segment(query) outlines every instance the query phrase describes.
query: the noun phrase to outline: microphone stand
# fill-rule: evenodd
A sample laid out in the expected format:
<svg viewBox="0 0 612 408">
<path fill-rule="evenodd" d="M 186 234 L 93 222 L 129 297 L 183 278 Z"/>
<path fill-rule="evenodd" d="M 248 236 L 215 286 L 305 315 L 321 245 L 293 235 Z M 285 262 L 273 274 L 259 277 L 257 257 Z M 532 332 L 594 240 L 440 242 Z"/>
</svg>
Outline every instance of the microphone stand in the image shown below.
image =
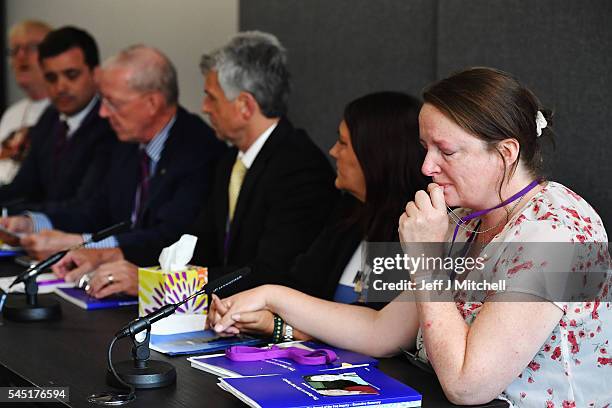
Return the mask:
<svg viewBox="0 0 612 408">
<path fill-rule="evenodd" d="M 90 239 L 70 248 L 56 253 L 29 268 L 15 278 L 8 289 L 19 283 L 23 282 L 25 287 L 25 297 L 18 294 L 7 295 L 2 310 L 3 315 L 6 319 L 14 321 L 26 322 L 50 320 L 57 320 L 61 318 L 61 305 L 54 299 L 44 298 L 38 299 L 38 284 L 35 278 L 42 272 L 61 260 L 69 251 L 79 249 L 91 243 L 96 242 L 109 237 L 130 224 L 127 222 L 123 222 L 105 229 L 94 234 Z"/>
<path fill-rule="evenodd" d="M 159 388 L 173 384 L 176 380 L 176 370 L 171 364 L 157 360 L 149 360 L 150 352 L 149 348 L 151 325 L 155 322 L 173 314 L 179 306 L 202 294 L 211 295 L 240 280 L 250 273 L 250 268 L 245 267 L 217 279 L 181 301 L 173 304 L 168 304 L 145 316 L 133 320 L 116 333 L 110 344 L 108 352 L 108 363 L 107 382 L 114 386 L 120 385 L 130 389 L 130 394 L 104 393 L 91 395 L 88 400 L 94 403 L 105 405 L 117 405 L 119 401 L 126 403 L 135 398 L 135 389 Z M 129 336 L 133 344 L 132 353 L 132 360 L 122 361 L 114 367 L 111 359 L 112 349 L 116 341 Z"/>
<path fill-rule="evenodd" d="M 143 331 L 129 336 L 132 342 L 132 347 L 131 354 L 132 360 L 125 360 L 117 363 L 114 369 L 111 361 L 107 375 L 107 383 L 114 386 L 123 386 L 127 383 L 130 388 L 146 389 L 166 387 L 176 382 L 176 371 L 173 365 L 160 360 L 150 359 L 150 334 L 151 330 L 150 325 Z M 117 341 L 120 337 L 114 337 L 113 342 Z M 116 370 L 114 374 L 112 370 Z"/>
</svg>

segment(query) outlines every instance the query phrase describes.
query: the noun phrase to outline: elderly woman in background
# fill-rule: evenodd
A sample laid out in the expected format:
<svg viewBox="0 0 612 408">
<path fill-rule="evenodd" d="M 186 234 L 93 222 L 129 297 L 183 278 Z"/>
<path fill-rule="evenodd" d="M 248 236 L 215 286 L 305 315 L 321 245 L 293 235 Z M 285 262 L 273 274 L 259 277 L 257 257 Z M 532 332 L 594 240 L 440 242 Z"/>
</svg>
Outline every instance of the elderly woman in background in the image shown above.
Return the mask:
<svg viewBox="0 0 612 408">
<path fill-rule="evenodd" d="M 211 316 L 211 325 L 221 333 L 240 323 L 242 313 L 265 309 L 278 314 L 290 324 L 330 344 L 379 356 L 395 354 L 401 348 L 416 348 L 420 357 L 427 360 L 434 369 L 449 400 L 461 404 L 480 404 L 499 397 L 518 407 L 601 407 L 612 402 L 612 364 L 607 345 L 612 336 L 612 309 L 609 300 L 610 283 L 609 272 L 593 299 L 570 302 L 512 284 L 519 277 L 536 277 L 544 273 L 575 268 L 572 257 L 549 257 L 539 251 L 539 246 L 525 244 L 519 257 L 501 250 L 486 262 L 510 282 L 505 290 L 490 291 L 479 301 L 466 301 L 457 294 L 456 302 L 427 302 L 426 297 L 417 292 L 406 295 L 410 300 L 392 302 L 380 311 L 326 302 L 280 286 L 264 286 L 214 302 L 226 312 Z M 424 93 L 424 104 L 419 116 L 421 143 L 428 150 L 421 171 L 435 181 L 407 204 L 399 222 L 400 239 L 406 248 L 412 243 L 461 242 L 485 245 L 529 242 L 600 243 L 580 261 L 597 270 L 607 270 L 610 266 L 606 231 L 596 211 L 580 196 L 561 184 L 543 179 L 540 175 L 542 139 L 551 135 L 551 117 L 532 93 L 509 74 L 489 68 L 472 68 L 455 74 L 432 85 Z M 448 213 L 448 207 L 461 207 Z"/>
</svg>

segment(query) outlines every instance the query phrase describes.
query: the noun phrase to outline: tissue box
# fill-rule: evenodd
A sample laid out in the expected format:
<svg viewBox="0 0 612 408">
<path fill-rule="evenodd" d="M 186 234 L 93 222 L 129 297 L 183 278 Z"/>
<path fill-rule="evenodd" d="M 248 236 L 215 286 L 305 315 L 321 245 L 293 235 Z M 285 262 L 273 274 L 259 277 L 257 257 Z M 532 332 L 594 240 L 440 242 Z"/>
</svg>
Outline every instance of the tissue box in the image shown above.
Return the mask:
<svg viewBox="0 0 612 408">
<path fill-rule="evenodd" d="M 157 267 L 139 268 L 138 274 L 139 280 L 139 290 L 138 294 L 139 308 L 139 315 L 143 316 L 169 303 L 175 303 L 191 295 L 203 287 L 208 282 L 208 273 L 207 268 L 188 265 L 185 270 L 174 272 L 166 272 Z M 201 295 L 179 307 L 174 314 L 153 324 L 151 334 L 170 334 L 203 330 L 206 317 L 208 300 L 206 295 Z"/>
</svg>

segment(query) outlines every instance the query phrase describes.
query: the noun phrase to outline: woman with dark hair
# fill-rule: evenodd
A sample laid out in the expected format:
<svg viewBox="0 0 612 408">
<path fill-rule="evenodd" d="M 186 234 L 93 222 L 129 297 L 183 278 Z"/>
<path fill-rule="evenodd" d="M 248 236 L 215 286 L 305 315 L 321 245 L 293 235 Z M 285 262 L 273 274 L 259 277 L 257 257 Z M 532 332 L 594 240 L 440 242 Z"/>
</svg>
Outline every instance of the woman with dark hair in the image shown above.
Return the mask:
<svg viewBox="0 0 612 408">
<path fill-rule="evenodd" d="M 448 399 L 457 404 L 480 404 L 499 397 L 518 407 L 604 407 L 612 403 L 612 361 L 608 349 L 612 337 L 611 268 L 606 231 L 598 214 L 581 196 L 558 183 L 545 180 L 539 172 L 542 138 L 550 135 L 551 116 L 532 93 L 509 74 L 489 68 L 471 68 L 431 85 L 424 93 L 425 102 L 419 115 L 420 139 L 427 152 L 421 171 L 434 179 L 426 191 L 418 191 L 399 219 L 400 240 L 407 255 L 425 243 L 450 243 L 453 248 L 482 259 L 482 268 L 472 268 L 466 275 L 450 274 L 456 290 L 449 290 L 447 301 L 428 302 L 431 291 L 407 290 L 403 301 L 393 301 L 380 311 L 326 302 L 280 286 L 266 285 L 216 302 L 230 306 L 219 321 L 213 315 L 210 324 L 220 333 L 240 321 L 244 312 L 266 309 L 279 315 L 289 323 L 330 344 L 374 355 L 393 355 L 401 348 L 416 348 L 419 358 L 433 367 Z M 507 285 L 469 294 L 457 285 L 481 274 L 501 279 Z M 433 275 L 444 271 L 431 266 L 410 276 L 416 287 L 431 283 Z M 552 243 L 553 253 L 540 243 Z"/>
<path fill-rule="evenodd" d="M 346 107 L 338 131 L 338 140 L 330 150 L 330 155 L 335 159 L 337 168 L 336 187 L 346 193 L 328 222 L 328 227 L 322 232 L 306 254 L 297 259 L 292 276 L 303 278 L 290 286 L 321 298 L 350 303 L 365 299 L 366 279 L 362 274 L 356 277 L 364 242 L 397 242 L 399 238 L 395 218 L 402 211 L 406 197 L 411 197 L 428 182 L 419 170 L 424 158 L 424 151 L 418 142 L 418 113 L 422 104 L 415 98 L 402 93 L 392 92 L 380 92 L 366 95 L 350 102 Z M 369 304 L 375 308 L 381 308 L 385 304 Z"/>
<path fill-rule="evenodd" d="M 329 153 L 335 159 L 337 170 L 336 187 L 346 192 L 336 209 L 332 212 L 327 225 L 306 253 L 298 257 L 291 272 L 287 276 L 293 277 L 286 285 L 313 296 L 344 303 L 363 302 L 365 297 L 365 277 L 360 273 L 363 242 L 398 242 L 398 235 L 396 219 L 403 209 L 405 201 L 414 197 L 415 192 L 427 185 L 427 179 L 419 172 L 424 156 L 424 152 L 418 141 L 418 114 L 422 104 L 414 97 L 399 92 L 377 92 L 355 99 L 346 106 L 338 131 L 338 139 Z M 242 315 L 242 322 L 236 325 L 235 331 L 273 335 L 276 322 L 277 332 L 285 333 L 292 330 L 277 317 L 266 311 Z M 385 303 L 368 303 L 369 307 L 381 309 Z M 302 339 L 308 337 L 295 330 L 292 337 Z M 216 313 L 214 304 L 211 313 Z"/>
<path fill-rule="evenodd" d="M 394 92 L 381 92 L 367 95 L 353 101 L 346 106 L 339 130 L 340 138 L 334 147 L 330 150 L 330 154 L 338 161 L 338 153 L 342 146 L 344 137 L 353 151 L 365 180 L 364 197 L 357 197 L 363 204 L 361 219 L 365 234 L 369 241 L 397 241 L 397 226 L 393 219 L 402 209 L 407 197 L 413 197 L 418 188 L 427 182 L 420 169 L 424 156 L 424 150 L 418 145 L 418 115 L 422 104 L 417 99 L 405 94 Z M 337 188 L 346 189 L 342 184 L 342 176 L 340 172 L 336 181 Z"/>
</svg>

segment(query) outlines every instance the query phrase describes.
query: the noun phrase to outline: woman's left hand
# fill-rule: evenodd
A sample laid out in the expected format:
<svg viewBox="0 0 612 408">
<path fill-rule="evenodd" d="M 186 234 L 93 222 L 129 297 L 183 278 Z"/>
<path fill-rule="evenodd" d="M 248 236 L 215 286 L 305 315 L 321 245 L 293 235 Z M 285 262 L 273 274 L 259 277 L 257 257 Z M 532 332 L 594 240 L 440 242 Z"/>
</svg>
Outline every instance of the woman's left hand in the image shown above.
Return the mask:
<svg viewBox="0 0 612 408">
<path fill-rule="evenodd" d="M 231 306 L 231 302 L 226 299 L 222 300 L 216 295 L 212 293 L 212 299 L 210 303 L 205 324 L 205 330 L 212 330 L 218 322 L 220 322 L 224 315 L 227 313 Z M 236 327 L 232 325 L 232 326 L 227 327 L 224 331 L 216 333 L 222 337 L 229 336 L 234 336 L 240 333 L 240 330 Z"/>
<path fill-rule="evenodd" d="M 271 337 L 273 335 L 274 327 L 274 314 L 266 309 L 253 312 L 246 312 L 240 313 L 239 320 L 235 323 L 235 327 L 242 333 Z"/>
<path fill-rule="evenodd" d="M 421 190 L 416 193 L 414 201 L 410 201 L 406 206 L 405 211 L 401 216 L 399 220 L 399 234 L 401 243 L 429 243 L 444 242 L 449 227 L 443 188 L 435 183 L 430 183 L 427 188 L 428 192 Z"/>
<path fill-rule="evenodd" d="M 242 323 L 251 324 L 254 316 L 256 325 L 262 324 L 262 329 L 266 319 L 259 321 L 258 315 L 251 315 L 252 312 L 267 310 L 267 301 L 272 295 L 275 285 L 263 285 L 234 295 L 222 300 L 215 296 L 213 298 L 213 307 L 209 311 L 210 319 L 207 323 L 207 327 L 216 331 L 217 333 L 238 334 L 239 330 L 237 326 Z M 241 315 L 247 313 L 245 316 L 245 321 L 242 320 Z"/>
</svg>

